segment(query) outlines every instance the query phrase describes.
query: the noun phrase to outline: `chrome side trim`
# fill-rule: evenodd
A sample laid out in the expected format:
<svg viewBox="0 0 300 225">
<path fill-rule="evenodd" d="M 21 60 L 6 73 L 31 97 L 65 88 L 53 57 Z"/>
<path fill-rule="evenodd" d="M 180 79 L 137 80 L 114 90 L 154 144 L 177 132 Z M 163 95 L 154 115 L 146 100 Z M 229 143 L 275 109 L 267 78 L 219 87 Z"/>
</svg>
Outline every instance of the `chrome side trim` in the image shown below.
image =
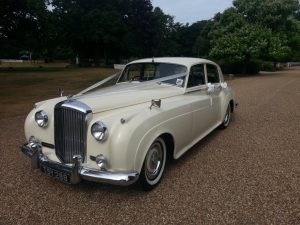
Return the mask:
<svg viewBox="0 0 300 225">
<path fill-rule="evenodd" d="M 82 180 L 80 179 L 96 182 L 124 186 L 128 186 L 136 182 L 139 177 L 139 173 L 135 172 L 124 173 L 104 171 L 99 170 L 91 169 L 82 165 L 82 160 L 81 156 L 73 156 L 73 164 L 65 164 L 57 162 L 52 161 L 39 150 L 34 150 L 29 147 L 27 143 L 21 146 L 21 151 L 26 155 L 31 158 L 32 166 L 35 169 L 40 168 L 40 164 L 43 163 L 49 164 L 52 167 L 60 171 L 70 171 L 71 175 L 70 184 L 77 184 Z"/>
</svg>

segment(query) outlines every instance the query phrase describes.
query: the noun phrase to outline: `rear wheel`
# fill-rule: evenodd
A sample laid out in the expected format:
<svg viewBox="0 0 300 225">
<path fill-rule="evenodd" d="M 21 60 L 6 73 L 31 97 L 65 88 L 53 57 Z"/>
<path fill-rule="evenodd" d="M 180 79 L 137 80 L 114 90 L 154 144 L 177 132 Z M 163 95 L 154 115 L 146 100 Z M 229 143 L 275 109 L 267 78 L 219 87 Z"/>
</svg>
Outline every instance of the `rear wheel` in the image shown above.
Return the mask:
<svg viewBox="0 0 300 225">
<path fill-rule="evenodd" d="M 220 126 L 221 129 L 226 129 L 229 125 L 231 118 L 231 107 L 229 103 L 225 114 L 224 119 L 221 125 Z"/>
<path fill-rule="evenodd" d="M 140 177 L 140 182 L 142 186 L 145 190 L 152 190 L 160 181 L 164 171 L 166 160 L 166 146 L 165 141 L 161 138 L 159 137 L 152 143 L 146 155 Z"/>
</svg>

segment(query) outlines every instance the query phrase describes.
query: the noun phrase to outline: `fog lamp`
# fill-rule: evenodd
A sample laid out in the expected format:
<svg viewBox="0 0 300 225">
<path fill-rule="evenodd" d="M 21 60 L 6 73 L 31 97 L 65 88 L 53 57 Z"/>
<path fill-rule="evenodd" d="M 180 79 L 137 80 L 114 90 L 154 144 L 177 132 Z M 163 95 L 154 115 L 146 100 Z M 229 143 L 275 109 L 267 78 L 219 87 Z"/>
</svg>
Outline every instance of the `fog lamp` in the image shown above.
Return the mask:
<svg viewBox="0 0 300 225">
<path fill-rule="evenodd" d="M 108 162 L 107 164 L 107 159 L 101 154 L 99 155 L 97 155 L 95 160 L 98 166 L 101 170 L 107 170 Z"/>
<path fill-rule="evenodd" d="M 40 150 L 42 146 L 41 145 L 40 141 L 33 136 L 32 135 L 29 139 L 29 145 L 32 150 L 36 151 Z"/>
</svg>

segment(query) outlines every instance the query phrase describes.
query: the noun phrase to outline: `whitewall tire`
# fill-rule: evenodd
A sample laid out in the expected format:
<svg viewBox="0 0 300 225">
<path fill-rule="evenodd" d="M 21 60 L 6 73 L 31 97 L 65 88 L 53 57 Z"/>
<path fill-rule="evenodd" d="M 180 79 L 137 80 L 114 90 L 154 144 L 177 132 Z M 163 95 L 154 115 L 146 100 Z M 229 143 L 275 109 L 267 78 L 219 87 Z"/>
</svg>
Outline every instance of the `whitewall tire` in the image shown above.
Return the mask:
<svg viewBox="0 0 300 225">
<path fill-rule="evenodd" d="M 166 162 L 167 152 L 165 141 L 160 137 L 153 142 L 147 152 L 146 156 L 144 160 L 143 167 L 140 176 L 140 182 L 142 186 L 145 190 L 150 190 L 154 188 L 160 181 L 162 177 L 164 170 Z"/>
<path fill-rule="evenodd" d="M 220 128 L 225 129 L 229 126 L 231 119 L 231 107 L 229 103 L 223 120 L 223 121 L 221 125 L 220 124 Z"/>
</svg>

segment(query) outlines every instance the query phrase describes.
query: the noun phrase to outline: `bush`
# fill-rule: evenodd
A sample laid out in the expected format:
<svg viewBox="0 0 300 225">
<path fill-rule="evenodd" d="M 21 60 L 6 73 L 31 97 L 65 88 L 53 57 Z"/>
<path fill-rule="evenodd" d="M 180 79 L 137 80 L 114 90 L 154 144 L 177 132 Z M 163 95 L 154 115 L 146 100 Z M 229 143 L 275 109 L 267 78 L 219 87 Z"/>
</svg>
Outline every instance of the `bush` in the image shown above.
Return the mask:
<svg viewBox="0 0 300 225">
<path fill-rule="evenodd" d="M 246 69 L 246 74 L 252 74 L 250 75 L 257 74 L 258 74 L 261 69 L 261 62 L 256 60 L 257 61 L 251 61 L 247 64 Z"/>
<path fill-rule="evenodd" d="M 261 65 L 261 70 L 264 71 L 274 72 L 275 70 L 273 63 L 269 62 L 263 62 Z"/>
<path fill-rule="evenodd" d="M 54 59 L 65 60 L 69 59 L 74 58 L 74 54 L 75 55 L 72 49 L 71 48 L 63 47 L 56 47 L 56 48 L 53 53 L 53 57 Z"/>
<path fill-rule="evenodd" d="M 261 68 L 261 62 L 256 60 L 253 60 L 246 64 L 245 64 L 241 62 L 234 62 L 226 60 L 219 60 L 218 63 L 220 66 L 224 74 L 249 74 L 253 75 L 254 74 L 258 74 Z"/>
</svg>

